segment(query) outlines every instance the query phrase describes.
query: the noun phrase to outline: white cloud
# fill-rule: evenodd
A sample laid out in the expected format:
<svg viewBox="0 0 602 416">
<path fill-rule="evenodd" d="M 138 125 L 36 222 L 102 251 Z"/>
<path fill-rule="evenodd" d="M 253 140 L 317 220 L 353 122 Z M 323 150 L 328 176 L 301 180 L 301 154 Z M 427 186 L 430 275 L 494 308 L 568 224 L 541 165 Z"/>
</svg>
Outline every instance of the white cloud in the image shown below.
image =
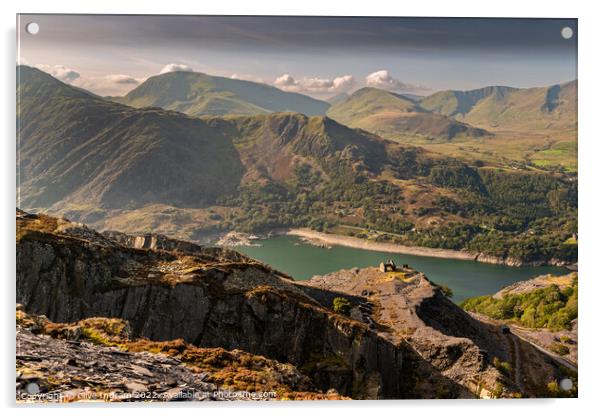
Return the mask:
<svg viewBox="0 0 602 416">
<path fill-rule="evenodd" d="M 105 77 L 107 81 L 112 82 L 118 84 L 136 84 L 136 85 L 140 83 L 138 80 L 130 76 L 122 74 L 110 74 Z"/>
<path fill-rule="evenodd" d="M 287 87 L 293 87 L 297 85 L 297 81 L 289 74 L 283 74 L 283 75 L 279 77 L 274 81 L 274 85 L 283 89 Z"/>
<path fill-rule="evenodd" d="M 289 74 L 283 74 L 274 81 L 275 86 L 285 91 L 314 94 L 328 94 L 349 91 L 355 84 L 355 78 L 351 75 L 345 75 L 337 77 L 333 79 L 327 78 L 307 77 L 297 80 Z"/>
<path fill-rule="evenodd" d="M 345 75 L 340 77 L 336 77 L 333 81 L 333 87 L 336 91 L 340 91 L 341 92 L 350 90 L 355 84 L 355 80 L 353 76 L 351 75 Z"/>
<path fill-rule="evenodd" d="M 48 73 L 59 80 L 68 83 L 72 83 L 80 77 L 80 73 L 75 70 L 62 65 L 49 65 L 39 64 L 34 66 L 43 71 Z"/>
<path fill-rule="evenodd" d="M 266 82 L 263 78 L 254 76 L 249 74 L 241 74 L 235 73 L 230 76 L 231 79 L 243 80 L 261 83 L 266 83 Z"/>
<path fill-rule="evenodd" d="M 140 84 L 141 80 L 135 78 L 124 74 L 107 74 L 109 75 L 94 77 L 87 77 L 83 76 L 72 84 L 102 96 L 112 96 L 123 95 Z"/>
<path fill-rule="evenodd" d="M 431 91 L 427 88 L 422 86 L 405 83 L 391 76 L 387 70 L 379 70 L 368 75 L 365 80 L 367 86 L 393 91 L 400 92 L 421 93 Z"/>
<path fill-rule="evenodd" d="M 109 95 L 123 95 L 140 83 L 143 79 L 137 79 L 131 76 L 123 74 L 109 74 L 101 76 L 88 76 L 81 74 L 77 71 L 63 65 L 56 65 L 34 64 L 33 66 L 43 71 L 48 73 L 59 80 L 90 91 L 98 95 L 104 96 Z"/>
<path fill-rule="evenodd" d="M 180 71 L 190 72 L 194 72 L 193 68 L 190 66 L 185 64 L 175 63 L 171 63 L 166 65 L 161 69 L 160 74 L 163 74 L 171 72 Z"/>
</svg>

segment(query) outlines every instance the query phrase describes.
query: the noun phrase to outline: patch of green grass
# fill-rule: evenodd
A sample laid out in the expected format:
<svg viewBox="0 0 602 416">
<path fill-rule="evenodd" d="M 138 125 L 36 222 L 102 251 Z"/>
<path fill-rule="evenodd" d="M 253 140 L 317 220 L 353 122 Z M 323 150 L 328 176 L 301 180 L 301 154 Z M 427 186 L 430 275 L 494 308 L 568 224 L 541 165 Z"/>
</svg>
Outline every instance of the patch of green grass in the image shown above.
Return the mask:
<svg viewBox="0 0 602 416">
<path fill-rule="evenodd" d="M 349 301 L 345 298 L 340 297 L 336 297 L 333 301 L 333 310 L 337 313 L 341 313 L 341 314 L 349 316 L 350 314 L 351 305 Z"/>
<path fill-rule="evenodd" d="M 493 364 L 495 368 L 503 374 L 509 377 L 512 371 L 512 367 L 510 363 L 505 361 L 500 360 L 498 357 L 494 357 L 493 360 Z"/>
<path fill-rule="evenodd" d="M 570 350 L 568 346 L 558 343 L 554 343 L 550 345 L 549 349 L 553 352 L 559 355 L 563 356 L 569 354 Z"/>
<path fill-rule="evenodd" d="M 119 344 L 111 341 L 107 338 L 101 333 L 92 328 L 86 327 L 82 327 L 82 334 L 84 338 L 94 344 L 98 345 L 115 346 Z"/>
</svg>

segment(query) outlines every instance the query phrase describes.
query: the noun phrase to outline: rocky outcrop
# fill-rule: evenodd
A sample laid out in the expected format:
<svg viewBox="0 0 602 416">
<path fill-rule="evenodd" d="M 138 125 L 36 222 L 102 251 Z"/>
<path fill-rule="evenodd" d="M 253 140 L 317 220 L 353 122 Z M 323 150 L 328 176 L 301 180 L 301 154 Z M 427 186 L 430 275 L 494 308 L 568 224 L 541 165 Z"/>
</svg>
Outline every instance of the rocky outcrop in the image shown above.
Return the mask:
<svg viewBox="0 0 602 416">
<path fill-rule="evenodd" d="M 501 323 L 483 321 L 466 312 L 444 295 L 445 291 L 422 274 L 410 268 L 399 268 L 395 271 L 383 272 L 376 268 L 342 270 L 323 276 L 318 276 L 301 283 L 309 290 L 321 290 L 325 293 L 337 292 L 347 297 L 351 304 L 350 316 L 373 327 L 378 334 L 404 349 L 404 369 L 403 390 L 406 398 L 538 397 L 551 395 L 546 389 L 547 384 L 563 375 L 547 356 L 512 333 L 505 332 Z M 333 300 L 315 296 L 325 303 Z"/>
<path fill-rule="evenodd" d="M 332 388 L 343 394 L 358 398 L 389 398 L 402 397 L 402 349 L 372 330 L 365 324 L 336 313 L 321 304 L 286 277 L 261 264 L 219 249 L 213 257 L 205 249 L 186 243 L 176 244 L 179 251 L 173 251 L 135 247 L 163 244 L 168 240 L 147 238 L 143 241 L 112 234 L 107 237 L 86 229 L 75 232 L 78 227 L 65 221 L 42 215 L 17 215 L 17 299 L 29 313 L 42 314 L 57 322 L 74 322 L 81 319 L 97 316 L 121 318 L 129 322 L 134 336 L 163 341 L 180 338 L 197 346 L 243 350 L 295 365 L 311 377 L 317 388 L 325 391 Z"/>
<path fill-rule="evenodd" d="M 21 305 L 17 305 L 17 401 L 79 401 L 83 400 L 128 401 L 144 400 L 161 401 L 232 400 L 253 400 L 344 399 L 333 390 L 325 394 L 317 392 L 310 379 L 290 364 L 285 364 L 239 350 L 228 351 L 221 348 L 201 348 L 193 346 L 180 339 L 162 342 L 132 337 L 128 322 L 112 318 L 92 318 L 74 323 L 55 323 L 42 316 L 31 315 L 24 312 Z"/>
<path fill-rule="evenodd" d="M 491 264 L 497 264 L 509 266 L 514 267 L 531 266 L 535 267 L 548 265 L 549 266 L 564 267 L 572 265 L 572 263 L 565 261 L 560 260 L 556 258 L 551 258 L 547 260 L 529 261 L 524 261 L 520 259 L 512 257 L 499 257 L 490 255 L 483 253 L 478 253 L 475 257 L 475 261 Z"/>
<path fill-rule="evenodd" d="M 16 397 L 17 401 L 50 402 L 91 401 L 138 401 L 153 400 L 160 401 L 205 400 L 244 399 L 251 396 L 239 391 L 220 392 L 215 384 L 204 381 L 206 374 L 196 373 L 177 360 L 160 354 L 124 352 L 114 347 L 104 347 L 84 342 L 55 339 L 47 335 L 34 334 L 29 329 L 17 328 L 17 360 Z"/>
<path fill-rule="evenodd" d="M 575 279 L 577 279 L 577 272 L 573 272 L 566 275 L 559 276 L 547 275 L 543 275 L 527 280 L 516 282 L 505 287 L 492 295 L 493 298 L 498 299 L 502 299 L 504 296 L 522 294 L 528 293 L 538 289 L 543 289 L 553 285 L 557 286 L 561 289 L 571 286 Z"/>
<path fill-rule="evenodd" d="M 376 268 L 343 270 L 323 276 L 318 276 L 301 283 L 310 290 L 336 291 L 347 296 L 351 304 L 351 315 L 374 327 L 375 331 L 392 342 L 404 348 L 404 371 L 403 388 L 407 398 L 464 398 L 506 396 L 520 393 L 520 388 L 513 380 L 501 373 L 493 364 L 493 358 L 506 361 L 511 359 L 511 352 L 507 347 L 500 330 L 475 319 L 447 298 L 440 287 L 430 282 L 425 275 L 409 268 L 404 268 L 391 272 L 383 272 Z"/>
<path fill-rule="evenodd" d="M 216 261 L 245 262 L 249 263 L 254 261 L 248 257 L 236 251 L 225 248 L 218 247 L 202 246 L 191 242 L 170 238 L 164 235 L 151 233 L 131 235 L 116 231 L 106 231 L 101 234 L 109 239 L 114 241 L 123 246 L 140 249 L 144 249 L 168 251 L 190 254 L 212 261 Z"/>
</svg>

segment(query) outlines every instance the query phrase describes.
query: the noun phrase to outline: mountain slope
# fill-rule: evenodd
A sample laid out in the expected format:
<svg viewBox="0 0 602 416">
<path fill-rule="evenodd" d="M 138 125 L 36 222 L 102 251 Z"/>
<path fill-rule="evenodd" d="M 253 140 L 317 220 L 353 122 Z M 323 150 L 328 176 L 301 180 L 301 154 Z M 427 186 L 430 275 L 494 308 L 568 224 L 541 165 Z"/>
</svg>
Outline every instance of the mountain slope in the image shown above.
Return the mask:
<svg viewBox="0 0 602 416">
<path fill-rule="evenodd" d="M 347 99 L 333 104 L 326 114 L 341 123 L 354 127 L 358 127 L 390 139 L 404 141 L 429 140 L 441 140 L 446 141 L 461 137 L 478 137 L 487 136 L 487 132 L 449 118 L 443 115 L 432 113 L 424 109 L 417 103 L 406 97 L 386 91 L 374 88 L 362 88 L 354 93 Z"/>
<path fill-rule="evenodd" d="M 290 113 L 273 113 L 268 115 L 252 116 L 234 116 L 226 118 L 204 118 L 209 125 L 220 131 L 228 131 L 247 171 L 244 182 L 266 179 L 280 181 L 286 181 L 293 178 L 295 166 L 301 163 L 308 163 L 316 167 L 335 164 L 340 168 L 349 168 L 360 174 L 378 174 L 389 161 L 388 149 L 394 143 L 388 143 L 376 136 L 344 126 L 327 117 L 315 116 L 309 117 L 302 114 Z M 326 175 L 331 174 L 330 167 L 324 167 Z"/>
<path fill-rule="evenodd" d="M 272 112 L 287 111 L 297 112 L 309 115 L 323 115 L 328 107 L 328 103 L 301 94 L 286 92 L 268 85 L 254 82 L 207 75 L 202 73 L 176 71 L 151 77 L 124 97 L 112 97 L 113 100 L 136 107 L 145 107 L 154 106 L 177 111 L 192 115 L 261 114 Z"/>
<path fill-rule="evenodd" d="M 326 99 L 325 101 L 332 105 L 345 100 L 348 98 L 349 98 L 349 94 L 345 92 L 344 92 L 337 94 Z"/>
<path fill-rule="evenodd" d="M 109 400 L 115 402 L 132 402 L 132 396 L 139 395 L 140 400 L 153 401 L 251 400 L 250 391 L 277 391 L 278 394 L 261 399 L 292 400 L 338 400 L 343 398 L 333 391 L 328 394 L 317 392 L 310 379 L 290 364 L 284 364 L 239 350 L 228 351 L 222 348 L 198 348 L 179 339 L 167 341 L 151 341 L 141 338 L 132 338 L 130 324 L 126 321 L 114 318 L 98 317 L 83 320 L 73 323 L 58 323 L 49 321 L 46 317 L 27 314 L 18 303 L 16 314 L 17 343 L 16 378 L 18 401 L 25 401 L 30 398 L 26 386 L 33 381 L 42 389 L 61 394 L 65 402 L 88 401 L 92 399 Z M 81 380 L 94 385 L 94 392 L 83 390 Z M 47 401 L 55 401 L 50 396 Z"/>
<path fill-rule="evenodd" d="M 451 90 L 438 92 L 424 98 L 420 102 L 421 106 L 427 110 L 439 113 L 447 116 L 466 115 L 479 101 L 492 96 L 501 98 L 518 89 L 504 86 L 491 86 L 483 88 L 467 91 L 453 91 Z"/>
<path fill-rule="evenodd" d="M 18 141 L 20 204 L 25 207 L 48 207 L 59 201 L 68 201 L 108 207 L 119 207 L 149 203 L 169 203 L 175 205 L 201 205 L 221 194 L 236 189 L 243 172 L 235 148 L 204 121 L 188 117 L 182 114 L 156 109 L 136 109 L 104 100 L 67 85 L 36 69 L 20 65 L 18 69 L 19 81 L 17 93 L 19 105 L 18 115 L 19 137 Z"/>
<path fill-rule="evenodd" d="M 576 118 L 577 80 L 547 87 L 522 89 L 500 86 L 496 86 L 467 91 L 445 91 L 436 93 L 421 100 L 420 105 L 428 110 L 456 118 L 458 120 L 486 129 L 530 131 L 572 129 L 576 128 Z"/>
</svg>

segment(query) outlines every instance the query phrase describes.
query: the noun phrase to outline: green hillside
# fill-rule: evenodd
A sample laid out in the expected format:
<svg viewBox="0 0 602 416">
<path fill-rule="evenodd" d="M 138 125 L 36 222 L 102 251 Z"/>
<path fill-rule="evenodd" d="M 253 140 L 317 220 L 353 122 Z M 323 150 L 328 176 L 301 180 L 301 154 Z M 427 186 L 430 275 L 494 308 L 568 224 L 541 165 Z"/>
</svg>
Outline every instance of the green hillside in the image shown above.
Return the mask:
<svg viewBox="0 0 602 416">
<path fill-rule="evenodd" d="M 20 198 L 19 204 L 24 207 L 48 207 L 58 202 L 69 201 L 73 203 L 122 208 L 150 203 L 169 203 L 175 205 L 201 205 L 221 194 L 235 189 L 243 173 L 235 147 L 205 122 L 182 114 L 154 108 L 139 110 L 102 99 L 60 82 L 42 71 L 21 65 L 18 69 L 18 122 L 20 135 L 18 142 Z"/>
<path fill-rule="evenodd" d="M 345 92 L 342 92 L 326 99 L 325 101 L 329 103 L 331 105 L 341 102 L 349 98 L 349 94 Z"/>
<path fill-rule="evenodd" d="M 481 137 L 489 135 L 485 130 L 475 128 L 442 115 L 429 112 L 409 98 L 390 92 L 374 88 L 362 88 L 354 93 L 347 99 L 333 104 L 326 114 L 341 123 L 354 127 L 361 128 L 386 138 L 402 142 L 419 143 L 425 141 L 447 141 L 463 137 Z"/>
<path fill-rule="evenodd" d="M 301 94 L 285 92 L 277 88 L 264 84 L 247 81 L 207 75 L 202 73 L 178 71 L 155 76 L 150 78 L 123 97 L 112 97 L 113 100 L 135 107 L 160 107 L 165 109 L 179 111 L 193 116 L 206 115 L 244 114 L 248 115 L 282 111 L 300 112 L 309 115 L 323 115 L 328 107 L 328 103 Z"/>
<path fill-rule="evenodd" d="M 548 131 L 567 129 L 574 129 L 576 125 L 576 101 L 577 81 L 572 81 L 567 83 L 538 88 L 519 89 L 501 86 L 488 87 L 469 91 L 445 91 L 436 93 L 421 100 L 419 105 L 428 110 L 452 117 L 475 126 L 491 130 Z"/>
<path fill-rule="evenodd" d="M 466 299 L 461 306 L 466 310 L 479 313 L 498 320 L 508 320 L 530 328 L 545 328 L 555 331 L 572 328 L 572 321 L 578 317 L 578 283 L 576 273 L 569 286 L 561 289 L 555 284 L 525 292 L 508 294 L 498 298 L 490 296 L 483 296 Z"/>
<path fill-rule="evenodd" d="M 448 116 L 462 116 L 470 112 L 477 103 L 485 98 L 493 96 L 499 99 L 505 96 L 509 93 L 518 89 L 504 86 L 492 86 L 468 91 L 452 91 L 448 90 L 435 93 L 420 100 L 421 106 L 427 110 Z"/>
</svg>

